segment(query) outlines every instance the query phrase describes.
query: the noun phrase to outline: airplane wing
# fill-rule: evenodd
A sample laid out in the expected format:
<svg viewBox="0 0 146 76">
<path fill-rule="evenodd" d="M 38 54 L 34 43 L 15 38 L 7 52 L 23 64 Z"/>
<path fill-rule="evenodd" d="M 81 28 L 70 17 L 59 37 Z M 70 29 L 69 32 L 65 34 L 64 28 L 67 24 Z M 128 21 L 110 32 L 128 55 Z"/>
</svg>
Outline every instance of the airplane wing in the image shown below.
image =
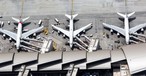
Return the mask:
<svg viewBox="0 0 146 76">
<path fill-rule="evenodd" d="M 69 37 L 70 35 L 69 36 L 69 31 L 63 29 L 56 26 L 52 25 L 52 27 L 61 32 L 67 36 Z"/>
<path fill-rule="evenodd" d="M 92 25 L 92 23 L 89 24 L 79 29 L 74 31 L 74 37 L 78 34 Z"/>
<path fill-rule="evenodd" d="M 118 32 L 124 36 L 125 36 L 124 29 L 118 27 L 113 25 L 108 25 L 110 24 L 103 23 L 104 27 L 106 27 L 114 30 Z"/>
<path fill-rule="evenodd" d="M 16 33 L 14 33 L 10 31 L 2 29 L 0 29 L 0 32 L 7 35 L 8 36 L 15 40 L 17 39 L 17 37 Z"/>
<path fill-rule="evenodd" d="M 42 30 L 44 26 L 40 26 L 42 27 L 39 27 L 35 29 L 33 29 L 29 31 L 22 34 L 22 38 L 25 38 L 29 36 L 34 33 L 38 32 Z"/>
<path fill-rule="evenodd" d="M 146 23 L 142 24 L 141 24 L 134 27 L 130 28 L 130 33 L 134 33 L 139 30 L 146 27 Z"/>
</svg>

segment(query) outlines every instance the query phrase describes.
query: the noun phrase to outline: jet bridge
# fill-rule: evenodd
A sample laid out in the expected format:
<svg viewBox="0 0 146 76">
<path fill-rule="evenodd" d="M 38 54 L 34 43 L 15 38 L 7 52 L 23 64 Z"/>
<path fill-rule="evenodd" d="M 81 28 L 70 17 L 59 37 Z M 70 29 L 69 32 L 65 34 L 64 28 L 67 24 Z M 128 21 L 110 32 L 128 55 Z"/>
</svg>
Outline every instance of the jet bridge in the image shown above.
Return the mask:
<svg viewBox="0 0 146 76">
<path fill-rule="evenodd" d="M 18 76 L 28 76 L 29 72 L 28 68 L 27 70 L 26 67 L 27 66 L 23 65 L 22 64 L 21 69 L 19 72 Z"/>
<path fill-rule="evenodd" d="M 130 37 L 135 39 L 141 42 L 145 42 L 146 41 L 135 36 L 130 36 Z"/>
<path fill-rule="evenodd" d="M 52 39 L 46 40 L 44 38 L 43 44 L 40 50 L 42 54 L 43 53 L 48 52 L 52 50 L 53 50 L 53 40 Z"/>
<path fill-rule="evenodd" d="M 44 36 L 43 41 L 38 40 L 34 39 L 25 38 L 25 39 L 20 42 L 22 42 L 28 45 L 30 45 L 29 47 L 27 46 L 20 45 L 22 46 L 20 47 L 24 47 L 24 48 L 38 52 L 45 53 L 53 50 L 53 40 L 51 39 L 45 38 Z M 34 42 L 41 43 L 42 46 L 34 44 L 34 43 L 24 41 L 24 40 L 28 40 Z M 30 47 L 31 45 L 32 47 Z M 33 48 L 34 47 L 36 48 Z"/>
<path fill-rule="evenodd" d="M 66 76 L 77 76 L 77 73 L 79 69 L 80 68 L 74 67 L 74 64 L 72 64 L 71 63 L 70 68 L 68 71 Z"/>
<path fill-rule="evenodd" d="M 85 37 L 85 39 L 89 42 L 91 42 L 90 38 L 85 35 L 83 35 L 81 36 Z"/>
<path fill-rule="evenodd" d="M 121 75 L 119 76 L 130 76 L 130 74 L 129 70 L 128 65 L 120 65 L 120 71 Z"/>
<path fill-rule="evenodd" d="M 87 49 L 78 43 L 76 42 L 73 43 L 75 44 L 81 48 L 86 51 L 88 51 L 88 49 Z"/>
<path fill-rule="evenodd" d="M 146 35 L 135 33 L 131 33 L 132 35 L 139 36 L 146 38 Z"/>
<path fill-rule="evenodd" d="M 43 41 L 37 40 L 36 39 L 28 39 L 28 38 L 25 39 L 24 40 L 21 40 L 22 43 L 27 44 L 28 46 L 21 45 L 21 47 L 25 48 L 25 49 L 27 49 L 27 50 L 31 50 L 36 52 L 45 53 L 50 51 L 53 50 L 53 40 L 52 39 L 46 39 L 44 38 Z M 27 42 L 27 41 L 25 41 L 25 40 L 28 40 L 33 42 L 35 42 L 35 43 Z M 35 43 L 41 43 L 36 45 Z M 42 44 L 40 45 L 40 44 Z M 43 45 L 41 46 L 41 45 Z"/>
<path fill-rule="evenodd" d="M 81 38 L 75 37 L 82 45 L 84 45 L 85 48 L 89 46 L 80 39 Z"/>
<path fill-rule="evenodd" d="M 94 38 L 89 41 L 91 41 L 88 48 L 89 52 L 92 52 L 98 49 L 99 45 L 99 39 L 95 38 Z"/>
<path fill-rule="evenodd" d="M 19 46 L 22 47 L 26 49 L 26 50 L 30 50 L 36 52 L 40 52 L 37 50 L 32 48 L 22 45 Z"/>
</svg>

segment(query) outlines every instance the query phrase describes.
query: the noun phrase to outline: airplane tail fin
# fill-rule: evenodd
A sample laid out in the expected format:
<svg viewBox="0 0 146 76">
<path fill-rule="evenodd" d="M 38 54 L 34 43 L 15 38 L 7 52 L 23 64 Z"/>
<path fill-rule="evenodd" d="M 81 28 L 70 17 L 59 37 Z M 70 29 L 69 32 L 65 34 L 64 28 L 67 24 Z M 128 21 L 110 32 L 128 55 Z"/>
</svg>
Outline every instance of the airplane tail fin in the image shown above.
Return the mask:
<svg viewBox="0 0 146 76">
<path fill-rule="evenodd" d="M 13 17 L 11 18 L 17 22 L 20 22 L 20 20 L 16 18 Z"/>
<path fill-rule="evenodd" d="M 78 14 L 70 15 L 66 14 L 64 15 L 70 19 L 74 19 Z"/>
</svg>

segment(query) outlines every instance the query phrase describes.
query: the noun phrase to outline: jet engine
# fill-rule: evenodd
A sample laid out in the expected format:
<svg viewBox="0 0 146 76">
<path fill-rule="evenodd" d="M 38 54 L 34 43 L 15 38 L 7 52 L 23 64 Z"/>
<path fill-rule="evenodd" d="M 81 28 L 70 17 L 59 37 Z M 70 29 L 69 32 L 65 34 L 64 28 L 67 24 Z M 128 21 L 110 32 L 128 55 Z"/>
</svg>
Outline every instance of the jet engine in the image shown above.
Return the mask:
<svg viewBox="0 0 146 76">
<path fill-rule="evenodd" d="M 9 38 L 9 41 L 13 40 L 11 39 L 13 38 Z"/>
<path fill-rule="evenodd" d="M 60 35 L 60 31 L 56 31 L 58 32 L 58 35 Z"/>
<path fill-rule="evenodd" d="M 12 40 L 11 36 L 9 39 L 10 43 Z"/>
<path fill-rule="evenodd" d="M 33 33 L 33 36 L 36 36 L 36 33 Z"/>
<path fill-rule="evenodd" d="M 5 34 L 2 35 L 3 37 L 4 40 L 6 36 Z"/>
<path fill-rule="evenodd" d="M 143 35 L 144 33 L 144 28 L 141 28 L 141 31 Z"/>
<path fill-rule="evenodd" d="M 118 32 L 117 35 L 118 39 L 120 36 L 120 34 Z"/>
<path fill-rule="evenodd" d="M 112 33 L 113 31 L 111 28 L 110 32 Z"/>
<path fill-rule="evenodd" d="M 117 37 L 118 36 L 121 34 L 117 33 Z"/>
<path fill-rule="evenodd" d="M 64 33 L 63 36 L 64 39 L 66 37 Z"/>
<path fill-rule="evenodd" d="M 78 38 L 80 35 L 81 34 L 77 34 Z"/>
<path fill-rule="evenodd" d="M 84 29 L 83 31 L 84 35 L 86 32 Z"/>
<path fill-rule="evenodd" d="M 3 38 L 4 37 L 7 35 L 3 34 Z"/>
<path fill-rule="evenodd" d="M 142 33 L 144 30 L 142 27 L 141 29 Z"/>
<path fill-rule="evenodd" d="M 113 30 L 111 29 L 110 31 L 113 36 Z"/>
</svg>

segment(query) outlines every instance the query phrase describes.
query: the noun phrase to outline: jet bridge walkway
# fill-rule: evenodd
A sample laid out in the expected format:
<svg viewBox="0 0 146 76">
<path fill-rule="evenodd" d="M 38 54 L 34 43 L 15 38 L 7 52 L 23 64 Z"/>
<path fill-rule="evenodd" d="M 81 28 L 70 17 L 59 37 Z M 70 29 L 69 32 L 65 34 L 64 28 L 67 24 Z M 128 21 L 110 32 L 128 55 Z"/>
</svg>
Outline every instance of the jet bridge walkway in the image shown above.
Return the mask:
<svg viewBox="0 0 146 76">
<path fill-rule="evenodd" d="M 89 52 L 92 52 L 98 49 L 99 45 L 99 39 L 95 38 L 94 38 L 89 41 L 91 41 L 88 48 Z"/>
<path fill-rule="evenodd" d="M 74 64 L 72 64 L 71 63 L 70 68 L 68 71 L 66 76 L 77 76 L 77 73 L 79 69 L 80 68 L 74 67 Z"/>
<path fill-rule="evenodd" d="M 53 50 L 53 40 L 51 39 L 45 40 L 44 38 L 43 44 L 40 50 L 42 52 L 40 53 L 45 53 L 50 51 Z"/>
</svg>

